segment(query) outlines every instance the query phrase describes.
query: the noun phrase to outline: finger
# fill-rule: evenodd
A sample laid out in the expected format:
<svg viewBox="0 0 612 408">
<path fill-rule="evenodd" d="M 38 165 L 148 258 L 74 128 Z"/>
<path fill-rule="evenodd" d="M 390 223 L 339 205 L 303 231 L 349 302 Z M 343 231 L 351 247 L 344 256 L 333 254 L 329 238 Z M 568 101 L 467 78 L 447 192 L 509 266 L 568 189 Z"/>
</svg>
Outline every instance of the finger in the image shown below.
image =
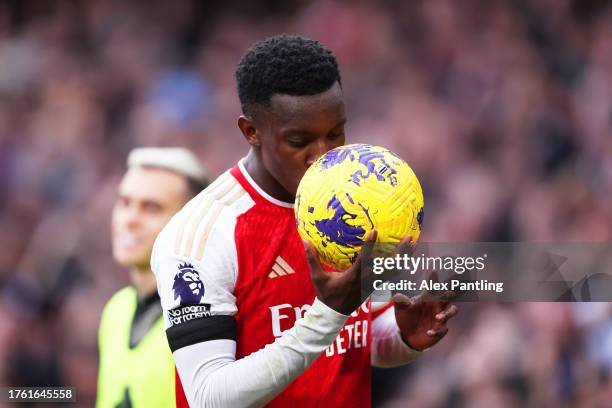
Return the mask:
<svg viewBox="0 0 612 408">
<path fill-rule="evenodd" d="M 418 296 L 423 301 L 433 301 L 437 300 L 436 291 L 432 289 L 429 289 L 425 288 L 423 289 L 422 289 Z M 429 285 L 429 287 L 435 286 L 433 284 L 438 282 L 438 275 L 437 271 L 433 271 L 429 274 L 428 279 L 432 284 Z"/>
<path fill-rule="evenodd" d="M 436 320 L 440 322 L 441 323 L 445 323 L 451 318 L 457 315 L 458 313 L 458 307 L 455 305 L 450 305 L 445 311 L 441 312 L 436 315 Z"/>
<path fill-rule="evenodd" d="M 357 256 L 355 262 L 353 263 L 354 267 L 356 264 L 360 268 L 362 263 L 362 259 L 370 259 L 373 249 L 375 243 L 377 238 L 377 230 L 372 230 L 368 235 L 362 246 L 360 251 Z"/>
<path fill-rule="evenodd" d="M 440 338 L 439 339 L 443 337 L 447 334 L 448 330 L 447 326 L 442 326 L 434 329 L 430 329 L 425 333 L 429 336 L 431 337 Z"/>
<path fill-rule="evenodd" d="M 404 310 L 408 309 L 414 305 L 415 301 L 407 296 L 401 293 L 396 293 L 391 299 L 394 304 L 394 305 L 397 309 Z"/>
<path fill-rule="evenodd" d="M 449 304 L 452 299 L 456 296 L 455 292 L 451 290 L 431 293 L 431 291 L 428 295 L 433 297 L 436 302 L 437 302 L 439 307 L 443 309 L 445 309 Z"/>
<path fill-rule="evenodd" d="M 371 260 L 372 253 L 378 234 L 374 228 L 368 235 L 362 246 L 362 248 L 351 268 L 351 272 L 357 274 L 362 273 L 361 280 L 367 283 L 373 278 L 373 273 L 369 267 L 362 272 L 362 266 L 364 258 L 368 262 L 372 261 Z"/>
<path fill-rule="evenodd" d="M 410 236 L 405 236 L 395 248 L 391 254 L 383 252 L 384 257 L 394 258 L 398 256 L 402 258 L 405 256 L 411 256 L 414 251 L 413 246 L 413 238 Z M 387 281 L 393 281 L 397 278 L 401 276 L 406 271 L 402 269 L 398 268 L 393 268 L 384 271 L 384 279 Z"/>
<path fill-rule="evenodd" d="M 399 255 L 403 257 L 405 255 L 411 256 L 413 251 L 413 243 L 412 245 L 413 238 L 410 236 L 405 236 L 395 248 L 391 255 L 387 255 L 391 258 L 393 258 Z"/>
<path fill-rule="evenodd" d="M 457 294 L 455 291 L 451 290 L 446 290 L 448 291 L 443 291 L 439 296 L 442 301 L 444 301 L 448 302 L 453 300 L 457 295 Z"/>
<path fill-rule="evenodd" d="M 326 279 L 328 274 L 324 269 L 321 264 L 319 257 L 312 243 L 307 240 L 302 240 L 305 248 L 307 260 L 310 268 L 311 275 L 312 281 L 317 281 L 322 279 Z"/>
<path fill-rule="evenodd" d="M 358 257 L 359 258 L 365 257 L 363 258 L 368 259 L 370 258 L 376 242 L 378 235 L 377 229 L 373 229 L 368 235 L 362 246 L 362 249 Z"/>
<path fill-rule="evenodd" d="M 401 255 L 406 254 L 411 255 L 414 248 L 413 241 L 413 237 L 411 236 L 405 236 L 400 242 L 396 248 L 394 252 L 394 254 L 399 254 Z"/>
<path fill-rule="evenodd" d="M 452 290 L 439 290 L 433 289 L 434 285 L 439 282 L 439 273 L 436 271 L 432 271 L 429 276 L 429 278 L 432 283 L 430 286 L 431 289 L 426 289 L 421 292 L 422 297 L 424 301 L 432 301 L 437 303 L 440 308 L 444 309 L 450 302 L 450 301 L 456 297 L 456 292 Z"/>
</svg>

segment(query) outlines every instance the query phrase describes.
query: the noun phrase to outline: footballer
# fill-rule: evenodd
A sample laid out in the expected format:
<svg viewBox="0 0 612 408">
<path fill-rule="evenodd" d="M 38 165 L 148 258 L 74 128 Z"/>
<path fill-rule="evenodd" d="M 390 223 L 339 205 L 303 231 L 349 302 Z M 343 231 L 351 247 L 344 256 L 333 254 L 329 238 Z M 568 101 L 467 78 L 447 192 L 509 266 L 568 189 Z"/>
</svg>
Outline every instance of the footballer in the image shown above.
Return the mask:
<svg viewBox="0 0 612 408">
<path fill-rule="evenodd" d="M 131 284 L 115 293 L 104 307 L 99 330 L 99 344 L 100 356 L 96 408 L 139 407 L 166 407 L 175 405 L 175 373 L 174 364 L 166 339 L 160 301 L 157 291 L 155 277 L 151 271 L 150 260 L 154 240 L 173 215 L 206 186 L 206 173 L 196 156 L 189 150 L 182 148 L 133 148 L 128 157 L 127 164 L 128 168 L 121 181 L 112 214 L 112 244 L 114 260 L 129 270 Z"/>
<path fill-rule="evenodd" d="M 161 232 L 155 243 L 151 263 L 156 276 L 163 309 L 166 331 L 177 369 L 177 407 L 214 407 L 267 406 L 273 407 L 370 406 L 371 366 L 390 367 L 405 364 L 439 341 L 447 332 L 446 322 L 457 312 L 457 307 L 446 302 L 426 302 L 399 297 L 387 307 L 373 312 L 370 302 L 361 303 L 360 294 L 360 258 L 346 271 L 328 272 L 322 268 L 312 246 L 303 243 L 297 232 L 293 205 L 298 184 L 308 167 L 327 151 L 344 144 L 346 119 L 340 73 L 334 55 L 320 43 L 301 37 L 281 35 L 258 42 L 244 54 L 235 72 L 243 115 L 238 118 L 238 126 L 249 147 L 247 155 L 186 205 Z M 374 231 L 366 240 L 375 241 Z"/>
</svg>

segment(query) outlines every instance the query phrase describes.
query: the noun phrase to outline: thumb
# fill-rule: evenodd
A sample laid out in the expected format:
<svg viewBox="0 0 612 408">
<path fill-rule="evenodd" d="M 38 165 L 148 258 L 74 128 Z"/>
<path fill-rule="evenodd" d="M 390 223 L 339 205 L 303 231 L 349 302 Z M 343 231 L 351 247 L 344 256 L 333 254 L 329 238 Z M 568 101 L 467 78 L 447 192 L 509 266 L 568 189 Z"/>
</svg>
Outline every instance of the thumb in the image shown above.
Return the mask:
<svg viewBox="0 0 612 408">
<path fill-rule="evenodd" d="M 306 255 L 310 270 L 311 277 L 313 281 L 319 281 L 327 278 L 327 273 L 322 266 L 320 262 L 319 257 L 312 243 L 307 240 L 303 240 L 304 248 L 305 246 Z"/>
<path fill-rule="evenodd" d="M 394 304 L 394 308 L 406 310 L 413 306 L 414 302 L 412 299 L 405 295 L 401 293 L 396 293 L 391 299 Z"/>
</svg>

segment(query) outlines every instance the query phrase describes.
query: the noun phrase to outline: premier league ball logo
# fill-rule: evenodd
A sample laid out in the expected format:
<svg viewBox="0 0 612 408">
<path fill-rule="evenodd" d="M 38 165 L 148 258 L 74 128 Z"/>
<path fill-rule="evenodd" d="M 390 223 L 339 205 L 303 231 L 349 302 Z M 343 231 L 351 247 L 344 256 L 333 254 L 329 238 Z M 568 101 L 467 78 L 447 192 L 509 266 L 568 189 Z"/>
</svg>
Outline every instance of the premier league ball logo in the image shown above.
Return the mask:
<svg viewBox="0 0 612 408">
<path fill-rule="evenodd" d="M 199 303 L 204 295 L 204 287 L 198 273 L 191 264 L 186 263 L 179 265 L 179 271 L 174 278 L 173 290 L 175 300 L 180 297 L 179 301 L 181 305 Z"/>
</svg>

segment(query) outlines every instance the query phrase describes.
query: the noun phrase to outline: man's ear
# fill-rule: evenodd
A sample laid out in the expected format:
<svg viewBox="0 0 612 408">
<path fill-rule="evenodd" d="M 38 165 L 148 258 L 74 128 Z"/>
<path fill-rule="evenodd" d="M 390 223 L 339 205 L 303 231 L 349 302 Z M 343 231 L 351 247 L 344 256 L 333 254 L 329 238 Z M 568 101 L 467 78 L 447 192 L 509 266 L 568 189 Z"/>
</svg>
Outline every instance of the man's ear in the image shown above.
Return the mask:
<svg viewBox="0 0 612 408">
<path fill-rule="evenodd" d="M 243 135 L 249 144 L 254 147 L 260 147 L 261 145 L 260 133 L 254 124 L 252 119 L 249 116 L 241 115 L 238 119 L 238 125 Z"/>
</svg>

